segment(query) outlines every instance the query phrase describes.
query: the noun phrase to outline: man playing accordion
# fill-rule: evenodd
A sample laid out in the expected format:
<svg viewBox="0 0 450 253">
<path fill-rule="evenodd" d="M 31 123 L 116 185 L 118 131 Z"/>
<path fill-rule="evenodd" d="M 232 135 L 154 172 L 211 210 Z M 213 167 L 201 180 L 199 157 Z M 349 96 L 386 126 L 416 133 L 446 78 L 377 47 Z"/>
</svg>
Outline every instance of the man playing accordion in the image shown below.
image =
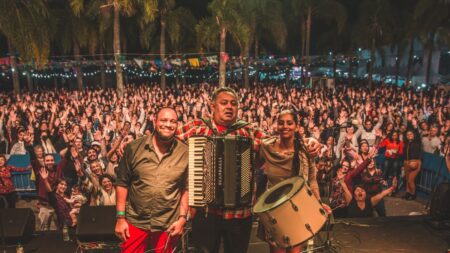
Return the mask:
<svg viewBox="0 0 450 253">
<path fill-rule="evenodd" d="M 247 252 L 252 224 L 252 220 L 251 205 L 248 206 L 239 206 L 230 208 L 218 207 L 197 208 L 192 222 L 192 236 L 193 242 L 198 252 L 205 252 L 209 253 L 218 252 L 221 239 L 224 239 L 224 252 L 243 253 Z M 237 119 L 239 97 L 233 89 L 226 87 L 222 87 L 215 90 L 212 95 L 211 102 L 212 119 L 193 120 L 180 128 L 177 133 L 179 138 L 186 141 L 193 136 L 214 136 L 218 135 L 227 136 L 238 136 L 250 138 L 253 143 L 253 151 L 258 152 L 262 139 L 268 137 L 261 130 L 253 128 L 249 123 Z M 312 145 L 309 150 L 317 151 L 319 145 L 314 146 Z"/>
</svg>

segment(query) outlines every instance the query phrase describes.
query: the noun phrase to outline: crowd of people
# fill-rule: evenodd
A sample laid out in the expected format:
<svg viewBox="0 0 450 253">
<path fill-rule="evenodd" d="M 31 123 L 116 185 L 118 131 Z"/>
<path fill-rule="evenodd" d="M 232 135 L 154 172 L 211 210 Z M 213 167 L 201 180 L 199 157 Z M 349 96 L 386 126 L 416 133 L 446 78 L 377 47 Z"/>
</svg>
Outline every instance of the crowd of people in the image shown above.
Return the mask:
<svg viewBox="0 0 450 253">
<path fill-rule="evenodd" d="M 248 123 L 248 127 L 256 129 L 266 151 L 275 152 L 283 147 L 283 143 L 264 144 L 264 137 L 279 136 L 280 141 L 291 130 L 301 139 L 313 138 L 322 143 L 320 151 L 312 156 L 314 166 L 305 177 L 317 181 L 316 196 L 326 200 L 335 217 L 361 217 L 372 216 L 374 212 L 381 216 L 387 215 L 382 197 L 392 194 L 398 194 L 402 181 L 406 190 L 402 197 L 408 200 L 414 200 L 417 194 L 415 182 L 421 167 L 421 153 L 425 152 L 448 156 L 450 121 L 450 95 L 444 90 L 433 89 L 419 92 L 409 89 L 381 85 L 372 89 L 339 85 L 334 90 L 321 87 L 301 89 L 284 85 L 259 84 L 247 89 L 232 85 L 238 96 L 237 118 Z M 156 86 L 128 86 L 123 97 L 118 97 L 116 91 L 109 89 L 100 89 L 80 91 L 56 90 L 15 95 L 0 93 L 0 194 L 3 207 L 15 207 L 16 196 L 11 179 L 11 172 L 25 170 L 7 165 L 8 156 L 16 154 L 30 154 L 32 178 L 36 182 L 40 227 L 47 230 L 54 215 L 57 219 L 58 226 L 76 227 L 80 207 L 84 205 L 116 205 L 116 181 L 124 182 L 118 175 L 119 163 L 124 160 L 127 144 L 139 138 L 152 135 L 155 130 L 155 121 L 161 108 L 173 108 L 176 114 L 180 140 L 186 140 L 191 134 L 186 127 L 202 119 L 214 117 L 211 102 L 215 86 L 205 83 L 195 85 L 179 85 L 163 90 Z M 257 179 L 268 177 L 271 184 L 275 182 L 264 166 Z M 374 158 L 383 151 L 385 158 L 383 164 L 376 164 Z M 56 165 L 55 157 L 60 157 L 61 161 Z"/>
</svg>

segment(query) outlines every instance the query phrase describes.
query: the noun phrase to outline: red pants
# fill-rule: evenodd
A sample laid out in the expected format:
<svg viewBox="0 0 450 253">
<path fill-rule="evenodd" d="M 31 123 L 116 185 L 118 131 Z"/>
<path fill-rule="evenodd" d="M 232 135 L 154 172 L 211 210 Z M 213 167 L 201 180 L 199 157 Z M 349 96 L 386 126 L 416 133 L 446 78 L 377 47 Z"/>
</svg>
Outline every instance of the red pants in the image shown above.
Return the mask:
<svg viewBox="0 0 450 253">
<path fill-rule="evenodd" d="M 150 242 L 152 248 L 151 252 L 158 253 L 172 253 L 174 250 L 179 236 L 173 237 L 169 237 L 167 231 L 158 231 L 152 232 L 140 229 L 128 223 L 130 236 L 126 241 L 121 244 L 122 253 L 141 253 L 146 252 L 147 247 Z"/>
</svg>

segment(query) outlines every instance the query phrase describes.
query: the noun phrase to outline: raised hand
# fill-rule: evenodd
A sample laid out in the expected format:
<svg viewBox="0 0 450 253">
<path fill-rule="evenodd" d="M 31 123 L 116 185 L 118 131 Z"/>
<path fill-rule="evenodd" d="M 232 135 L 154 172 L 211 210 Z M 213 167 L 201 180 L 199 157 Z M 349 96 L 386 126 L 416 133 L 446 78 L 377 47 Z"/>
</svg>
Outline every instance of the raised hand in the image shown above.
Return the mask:
<svg viewBox="0 0 450 253">
<path fill-rule="evenodd" d="M 373 158 L 377 155 L 378 151 L 378 148 L 372 147 L 369 154 L 368 153 L 368 157 L 372 159 Z"/>
<path fill-rule="evenodd" d="M 102 135 L 101 131 L 97 130 L 94 134 L 93 136 L 94 140 L 100 142 L 102 139 Z"/>
<path fill-rule="evenodd" d="M 45 181 L 46 180 L 48 179 L 48 172 L 46 168 L 45 167 L 41 167 L 39 172 L 41 179 Z"/>
<path fill-rule="evenodd" d="M 74 164 L 75 170 L 78 176 L 81 176 L 79 177 L 83 176 L 83 172 L 81 163 L 79 159 L 78 158 L 74 160 Z"/>
<path fill-rule="evenodd" d="M 309 155 L 312 157 L 317 157 L 320 153 L 321 147 L 322 149 L 322 144 L 319 143 L 316 139 L 312 138 L 307 138 L 306 137 L 305 142 L 308 148 Z"/>
</svg>

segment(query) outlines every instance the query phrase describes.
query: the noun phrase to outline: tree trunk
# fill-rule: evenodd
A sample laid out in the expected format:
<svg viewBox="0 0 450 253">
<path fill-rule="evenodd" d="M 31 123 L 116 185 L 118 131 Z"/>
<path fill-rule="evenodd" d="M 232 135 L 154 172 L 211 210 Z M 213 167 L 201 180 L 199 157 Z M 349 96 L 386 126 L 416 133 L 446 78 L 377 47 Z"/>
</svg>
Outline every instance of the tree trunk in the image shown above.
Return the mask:
<svg viewBox="0 0 450 253">
<path fill-rule="evenodd" d="M 375 58 L 375 38 L 372 38 L 371 52 L 370 61 L 368 67 L 369 67 L 368 72 L 368 87 L 371 89 L 373 89 L 373 69 Z"/>
<path fill-rule="evenodd" d="M 410 48 L 408 58 L 408 62 L 406 78 L 406 85 L 410 86 L 410 83 L 412 71 L 413 56 L 414 52 L 414 38 L 411 38 L 410 43 Z"/>
<path fill-rule="evenodd" d="M 290 90 L 291 86 L 290 85 L 290 69 L 291 71 L 290 63 L 288 63 L 287 67 L 286 65 L 285 78 L 286 76 L 285 81 L 285 83 L 288 90 Z"/>
<path fill-rule="evenodd" d="M 353 61 L 352 57 L 349 57 L 348 61 L 349 63 L 349 68 L 348 75 L 349 83 L 351 86 L 353 79 L 352 73 L 353 69 L 353 65 L 352 62 L 353 64 L 352 59 Z"/>
<path fill-rule="evenodd" d="M 114 40 L 113 44 L 114 56 L 116 72 L 116 81 L 118 97 L 121 98 L 123 97 L 124 91 L 123 77 L 122 68 L 120 64 L 120 12 L 118 0 L 114 0 Z"/>
<path fill-rule="evenodd" d="M 56 91 L 58 90 L 58 81 L 56 76 L 52 78 L 53 80 L 55 92 Z"/>
<path fill-rule="evenodd" d="M 301 24 L 301 29 L 302 27 L 301 34 L 301 85 L 305 85 L 306 83 L 304 74 L 305 60 L 305 53 L 306 35 L 306 22 L 302 21 Z"/>
<path fill-rule="evenodd" d="M 160 22 L 161 29 L 160 38 L 160 51 L 161 65 L 161 69 L 160 74 L 161 74 L 160 78 L 161 82 L 161 89 L 165 91 L 166 86 L 165 63 L 166 54 L 165 49 L 165 42 L 166 28 L 165 11 L 161 9 Z"/>
<path fill-rule="evenodd" d="M 180 66 L 172 65 L 172 70 L 174 74 L 175 80 L 175 86 L 177 87 L 180 83 L 181 68 L 181 64 Z M 179 54 L 179 53 L 178 49 L 176 52 L 175 50 L 175 54 L 177 58 Z"/>
<path fill-rule="evenodd" d="M 8 47 L 10 58 L 10 63 L 13 81 L 13 88 L 14 94 L 19 94 L 20 92 L 20 88 L 19 71 L 18 73 L 16 58 L 12 42 L 8 39 Z"/>
<path fill-rule="evenodd" d="M 306 24 L 306 48 L 305 46 L 306 54 L 306 62 L 309 66 L 310 62 L 310 39 L 312 16 L 312 7 L 308 7 L 307 17 Z"/>
<path fill-rule="evenodd" d="M 381 47 L 380 50 L 381 66 L 381 78 L 384 78 L 385 74 L 385 69 L 386 61 L 385 52 L 383 47 Z M 372 67 L 373 69 L 373 64 Z"/>
<path fill-rule="evenodd" d="M 29 92 L 33 92 L 34 90 L 33 85 L 33 81 L 31 77 L 31 68 L 27 67 L 26 70 L 27 85 L 28 89 Z"/>
<path fill-rule="evenodd" d="M 220 31 L 220 49 L 219 76 L 219 87 L 225 87 L 226 83 L 226 70 L 225 53 L 226 55 L 225 48 L 226 32 L 226 27 L 222 25 L 221 24 Z"/>
<path fill-rule="evenodd" d="M 244 49 L 244 64 L 243 68 L 244 82 L 244 87 L 248 89 L 250 87 L 249 80 L 249 56 L 250 46 L 247 42 L 247 44 Z"/>
<path fill-rule="evenodd" d="M 186 70 L 183 63 L 184 59 L 184 57 L 183 59 L 181 55 L 180 57 L 181 59 L 180 72 L 182 79 L 182 83 L 183 85 L 186 84 L 186 79 L 185 72 Z"/>
<path fill-rule="evenodd" d="M 74 58 L 76 63 L 74 68 L 77 80 L 77 89 L 80 91 L 84 90 L 83 89 L 83 74 L 81 68 L 81 63 L 80 50 L 78 42 L 75 39 L 73 43 L 73 48 Z"/>
<path fill-rule="evenodd" d="M 336 72 L 337 68 L 337 63 L 335 55 L 337 55 L 333 52 L 332 60 L 333 64 L 333 78 L 337 78 L 337 70 Z"/>
<path fill-rule="evenodd" d="M 257 37 L 255 37 L 255 60 L 256 64 L 254 65 L 255 69 L 255 73 L 254 82 L 257 84 L 259 81 L 259 41 Z"/>
<path fill-rule="evenodd" d="M 400 42 L 397 46 L 397 51 L 395 67 L 395 85 L 398 86 L 398 80 L 400 68 L 401 54 L 402 49 L 401 48 L 401 44 Z"/>
<path fill-rule="evenodd" d="M 102 88 L 104 89 L 108 88 L 106 86 L 106 78 L 105 67 L 104 50 L 102 45 L 100 45 L 100 50 L 99 48 L 100 56 L 99 55 L 100 63 L 100 80 Z"/>
<path fill-rule="evenodd" d="M 431 32 L 429 36 L 428 35 L 427 48 L 427 60 L 426 77 L 425 82 L 427 85 L 431 85 L 430 80 L 431 74 L 432 56 L 433 52 L 433 48 L 434 32 Z"/>
</svg>

